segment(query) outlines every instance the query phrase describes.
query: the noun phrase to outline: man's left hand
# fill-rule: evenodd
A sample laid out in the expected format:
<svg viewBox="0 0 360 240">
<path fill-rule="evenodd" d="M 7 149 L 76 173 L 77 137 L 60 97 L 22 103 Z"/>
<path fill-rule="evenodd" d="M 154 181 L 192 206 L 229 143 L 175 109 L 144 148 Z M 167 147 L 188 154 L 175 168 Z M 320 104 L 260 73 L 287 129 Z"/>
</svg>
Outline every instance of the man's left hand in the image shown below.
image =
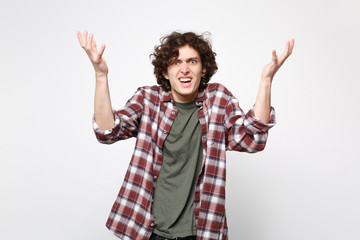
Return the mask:
<svg viewBox="0 0 360 240">
<path fill-rule="evenodd" d="M 264 81 L 268 81 L 272 82 L 274 76 L 279 69 L 285 61 L 291 54 L 293 50 L 294 46 L 294 39 L 290 39 L 292 40 L 287 41 L 285 48 L 283 52 L 280 56 L 277 56 L 276 50 L 272 50 L 272 58 L 271 62 L 266 65 L 263 70 L 261 76 L 261 80 Z"/>
</svg>

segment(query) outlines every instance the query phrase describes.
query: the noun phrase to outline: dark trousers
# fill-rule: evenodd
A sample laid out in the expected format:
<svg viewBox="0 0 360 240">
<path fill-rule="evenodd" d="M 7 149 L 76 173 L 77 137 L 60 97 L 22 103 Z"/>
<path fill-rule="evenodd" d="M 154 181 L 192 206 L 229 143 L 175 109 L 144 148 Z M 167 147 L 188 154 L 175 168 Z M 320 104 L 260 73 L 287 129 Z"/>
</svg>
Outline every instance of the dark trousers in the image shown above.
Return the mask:
<svg viewBox="0 0 360 240">
<path fill-rule="evenodd" d="M 192 236 L 184 237 L 180 238 L 170 239 L 163 237 L 160 236 L 154 233 L 153 232 L 150 238 L 150 240 L 196 240 L 196 236 Z"/>
</svg>

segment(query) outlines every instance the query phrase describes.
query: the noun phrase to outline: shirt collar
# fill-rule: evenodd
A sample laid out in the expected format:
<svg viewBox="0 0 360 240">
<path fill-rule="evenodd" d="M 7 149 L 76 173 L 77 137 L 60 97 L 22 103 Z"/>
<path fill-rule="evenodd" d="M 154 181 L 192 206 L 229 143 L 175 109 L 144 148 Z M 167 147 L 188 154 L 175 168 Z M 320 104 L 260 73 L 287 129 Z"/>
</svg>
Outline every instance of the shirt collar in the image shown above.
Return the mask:
<svg viewBox="0 0 360 240">
<path fill-rule="evenodd" d="M 205 89 L 199 89 L 197 96 L 195 100 L 197 105 L 199 106 L 203 105 L 203 101 L 205 101 L 207 97 L 206 98 Z M 173 97 L 171 91 L 163 91 L 161 98 L 162 101 L 165 102 L 173 101 Z"/>
</svg>

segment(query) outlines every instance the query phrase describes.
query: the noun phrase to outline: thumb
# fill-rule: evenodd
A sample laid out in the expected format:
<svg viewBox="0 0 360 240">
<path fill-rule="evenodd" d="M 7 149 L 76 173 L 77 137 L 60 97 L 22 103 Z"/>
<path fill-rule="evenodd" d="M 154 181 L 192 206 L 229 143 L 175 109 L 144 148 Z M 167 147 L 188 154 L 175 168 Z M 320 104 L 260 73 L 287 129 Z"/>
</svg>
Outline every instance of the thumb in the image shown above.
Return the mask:
<svg viewBox="0 0 360 240">
<path fill-rule="evenodd" d="M 102 44 L 100 47 L 100 48 L 98 52 L 99 56 L 101 57 L 103 55 L 105 48 L 105 44 Z"/>
</svg>

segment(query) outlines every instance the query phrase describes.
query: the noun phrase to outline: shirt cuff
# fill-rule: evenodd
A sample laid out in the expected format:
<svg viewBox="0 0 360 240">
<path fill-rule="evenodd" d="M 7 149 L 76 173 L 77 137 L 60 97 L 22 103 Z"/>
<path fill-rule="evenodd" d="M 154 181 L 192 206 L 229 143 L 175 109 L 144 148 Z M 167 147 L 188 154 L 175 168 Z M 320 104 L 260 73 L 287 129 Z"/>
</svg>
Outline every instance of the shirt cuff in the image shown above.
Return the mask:
<svg viewBox="0 0 360 240">
<path fill-rule="evenodd" d="M 107 130 L 104 130 L 100 129 L 96 122 L 95 117 L 95 113 L 93 116 L 93 128 L 95 132 L 96 133 L 104 136 L 109 135 L 113 133 L 114 129 L 118 128 L 120 124 L 120 119 L 118 115 L 116 113 L 115 115 L 115 110 L 113 110 L 114 119 L 114 123 L 113 127 Z"/>
<path fill-rule="evenodd" d="M 272 106 L 270 110 L 269 123 L 265 123 L 261 120 L 256 118 L 254 113 L 254 109 L 249 110 L 249 111 L 246 115 L 244 122 L 244 124 L 248 132 L 255 133 L 255 134 L 260 133 L 264 133 L 266 132 L 276 124 L 275 110 Z"/>
</svg>

